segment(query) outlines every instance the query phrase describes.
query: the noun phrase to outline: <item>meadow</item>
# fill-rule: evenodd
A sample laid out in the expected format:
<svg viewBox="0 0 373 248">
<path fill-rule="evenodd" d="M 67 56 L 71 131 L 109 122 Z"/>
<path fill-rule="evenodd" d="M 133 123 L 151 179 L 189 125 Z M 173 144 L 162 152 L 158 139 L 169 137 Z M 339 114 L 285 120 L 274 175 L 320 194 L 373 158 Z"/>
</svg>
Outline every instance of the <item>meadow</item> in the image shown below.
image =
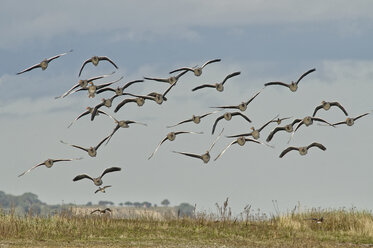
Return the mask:
<svg viewBox="0 0 373 248">
<path fill-rule="evenodd" d="M 23 216 L 18 216 L 11 211 L 7 213 L 2 212 L 0 216 L 0 247 L 373 247 L 373 216 L 371 212 L 352 209 L 311 209 L 302 211 L 295 209 L 287 213 L 268 216 L 257 211 L 253 212 L 248 205 L 238 216 L 233 216 L 225 201 L 220 207 L 217 203 L 217 213 L 196 212 L 191 216 L 182 216 L 166 213 L 160 218 L 149 214 L 130 218 L 118 218 L 110 214 L 97 215 L 83 214 L 76 214 L 70 210 L 43 217 L 30 214 Z M 320 224 L 311 219 L 324 217 Z"/>
</svg>

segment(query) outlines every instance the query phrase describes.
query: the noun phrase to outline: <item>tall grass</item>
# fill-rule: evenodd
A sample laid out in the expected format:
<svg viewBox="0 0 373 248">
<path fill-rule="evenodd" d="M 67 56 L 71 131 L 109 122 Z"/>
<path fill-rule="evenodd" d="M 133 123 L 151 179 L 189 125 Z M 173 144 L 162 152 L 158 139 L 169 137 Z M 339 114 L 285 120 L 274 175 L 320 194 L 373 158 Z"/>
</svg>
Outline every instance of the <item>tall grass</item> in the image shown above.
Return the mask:
<svg viewBox="0 0 373 248">
<path fill-rule="evenodd" d="M 68 244 L 79 244 L 83 246 L 120 246 L 153 247 L 161 246 L 170 247 L 183 247 L 187 245 L 217 247 L 224 245 L 230 247 L 311 247 L 318 246 L 333 247 L 339 245 L 353 247 L 364 246 L 364 244 L 373 244 L 373 216 L 371 212 L 352 209 L 311 209 L 302 211 L 295 209 L 287 214 L 278 214 L 269 217 L 257 211 L 252 211 L 250 206 L 246 206 L 240 214 L 233 216 L 228 205 L 228 199 L 221 205 L 217 204 L 217 214 L 196 211 L 192 217 L 183 217 L 176 214 L 169 214 L 162 218 L 154 217 L 150 215 L 127 219 L 114 218 L 109 214 L 100 215 L 74 214 L 73 210 L 65 211 L 45 217 L 35 216 L 30 213 L 24 216 L 17 216 L 12 211 L 8 213 L 0 212 L 0 245 L 12 242 L 20 245 L 26 243 L 39 246 L 42 241 L 44 246 L 53 246 L 60 242 L 64 242 Z M 323 223 L 318 223 L 311 218 L 324 218 Z"/>
</svg>

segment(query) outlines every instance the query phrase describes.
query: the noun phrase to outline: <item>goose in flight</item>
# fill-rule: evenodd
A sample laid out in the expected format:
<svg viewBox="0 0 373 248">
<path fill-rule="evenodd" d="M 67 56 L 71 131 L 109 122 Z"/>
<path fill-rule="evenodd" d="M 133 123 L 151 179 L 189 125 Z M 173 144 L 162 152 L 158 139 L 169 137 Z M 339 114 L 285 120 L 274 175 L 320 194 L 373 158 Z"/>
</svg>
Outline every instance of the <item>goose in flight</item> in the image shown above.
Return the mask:
<svg viewBox="0 0 373 248">
<path fill-rule="evenodd" d="M 217 124 L 220 120 L 224 119 L 228 121 L 230 121 L 231 120 L 233 116 L 240 116 L 246 120 L 247 121 L 251 123 L 251 120 L 245 115 L 240 112 L 227 112 L 217 118 L 214 123 L 213 125 L 212 132 L 213 135 Z"/>
<path fill-rule="evenodd" d="M 320 105 L 316 107 L 312 116 L 314 117 L 316 114 L 318 110 L 323 109 L 327 111 L 328 110 L 333 106 L 337 106 L 347 117 L 348 115 L 348 114 L 344 107 L 338 102 L 330 102 L 322 101 L 321 105 Z"/>
<path fill-rule="evenodd" d="M 147 124 L 130 120 L 124 120 L 118 121 L 116 118 L 112 117 L 111 117 L 115 122 L 117 124 L 113 131 L 107 138 L 108 138 L 106 144 L 107 145 L 112 137 L 119 129 L 120 128 L 129 128 L 129 125 L 132 124 L 137 124 L 145 126 L 147 126 Z"/>
<path fill-rule="evenodd" d="M 351 118 L 349 117 L 344 121 L 333 124 L 331 125 L 335 126 L 337 125 L 346 124 L 347 126 L 351 126 L 354 125 L 354 122 L 359 119 L 371 113 L 369 112 L 358 116 L 354 118 Z"/>
<path fill-rule="evenodd" d="M 175 76 L 173 76 L 166 78 L 156 78 L 148 77 L 144 77 L 144 79 L 149 80 L 155 81 L 168 83 L 172 85 L 173 84 L 177 83 L 180 77 L 184 75 L 188 70 L 184 70 L 184 71 Z"/>
<path fill-rule="evenodd" d="M 315 117 L 307 116 L 306 117 L 301 120 L 303 121 L 300 121 L 293 132 L 294 133 L 304 124 L 305 126 L 309 126 L 313 124 L 314 121 L 322 122 L 330 126 L 333 126 L 334 128 L 334 125 L 330 123 L 323 119 Z"/>
<path fill-rule="evenodd" d="M 119 111 L 125 104 L 133 102 L 137 104 L 140 107 L 144 105 L 145 101 L 145 99 L 152 100 L 154 100 L 154 97 L 146 96 L 141 96 L 133 98 L 128 98 L 124 100 L 118 104 L 114 111 L 115 113 Z M 124 94 L 128 94 L 130 93 L 126 93 Z"/>
<path fill-rule="evenodd" d="M 204 88 L 216 88 L 217 91 L 222 92 L 224 89 L 224 85 L 227 80 L 232 77 L 237 76 L 241 74 L 240 72 L 235 72 L 228 75 L 227 75 L 221 83 L 209 84 L 204 84 L 196 87 L 191 90 L 194 91 Z"/>
<path fill-rule="evenodd" d="M 103 106 L 108 107 L 106 108 L 110 108 L 112 105 L 113 100 L 117 97 L 119 96 L 117 95 L 115 95 L 110 98 L 106 98 L 108 99 L 103 98 L 101 103 L 100 103 L 94 107 L 91 113 L 91 121 L 93 121 L 95 117 L 96 116 L 97 116 L 100 110 L 98 109 L 101 108 Z"/>
<path fill-rule="evenodd" d="M 103 214 L 110 213 L 113 211 L 109 208 L 105 208 L 105 209 L 100 210 L 102 209 L 97 209 L 93 210 L 90 214 L 93 214 L 97 212 Z"/>
<path fill-rule="evenodd" d="M 213 59 L 215 60 L 211 60 L 204 63 L 201 67 L 197 66 L 195 68 L 185 67 L 180 68 L 172 71 L 169 73 L 171 74 L 175 72 L 182 71 L 191 71 L 193 72 L 195 76 L 200 76 L 202 73 L 203 68 L 207 65 L 212 63 L 219 62 L 222 60 L 220 59 Z"/>
<path fill-rule="evenodd" d="M 192 115 L 192 118 L 182 121 L 174 125 L 168 126 L 166 127 L 169 128 L 174 127 L 180 125 L 184 123 L 190 122 L 194 122 L 195 124 L 199 124 L 202 118 L 203 118 L 209 115 L 219 112 L 220 111 L 212 111 L 214 112 L 210 112 L 202 115 Z"/>
<path fill-rule="evenodd" d="M 109 185 L 107 185 L 102 187 L 98 186 L 100 187 L 94 192 L 97 193 L 99 192 L 106 193 L 106 189 L 113 186 Z"/>
<path fill-rule="evenodd" d="M 271 82 L 265 83 L 265 86 L 275 85 L 279 85 L 287 87 L 293 92 L 295 92 L 296 91 L 298 87 L 298 83 L 307 75 L 317 70 L 314 68 L 310 70 L 301 75 L 297 81 L 293 81 L 289 84 L 288 84 L 281 82 Z"/>
<path fill-rule="evenodd" d="M 82 174 L 75 177 L 74 177 L 73 181 L 78 181 L 82 179 L 88 179 L 92 180 L 95 185 L 98 186 L 102 185 L 103 181 L 102 182 L 102 177 L 106 174 L 112 172 L 121 171 L 121 168 L 119 167 L 111 167 L 106 169 L 105 169 L 102 174 L 98 177 L 97 178 L 93 178 L 89 176 L 86 174 Z"/>
<path fill-rule="evenodd" d="M 215 140 L 209 148 L 205 153 L 200 155 L 198 154 L 183 152 L 174 151 L 172 152 L 176 153 L 190 157 L 195 158 L 201 159 L 204 163 L 208 163 L 210 159 L 210 152 L 214 146 L 221 136 L 224 130 L 224 127 L 222 130 Z"/>
<path fill-rule="evenodd" d="M 232 145 L 235 144 L 239 144 L 241 146 L 245 145 L 246 142 L 253 142 L 259 144 L 265 145 L 270 147 L 273 148 L 273 147 L 269 145 L 253 139 L 244 137 L 245 136 L 240 136 L 235 140 L 230 143 L 214 160 L 215 161 L 224 154 L 227 149 Z"/>
<path fill-rule="evenodd" d="M 82 71 L 86 64 L 91 63 L 95 66 L 97 66 L 101 60 L 105 60 L 109 62 L 117 69 L 118 69 L 117 65 L 110 59 L 108 57 L 104 56 L 95 56 L 91 57 L 92 58 L 85 60 L 87 61 L 84 61 L 79 72 L 79 78 L 80 76 Z"/>
<path fill-rule="evenodd" d="M 236 138 L 242 136 L 251 136 L 256 140 L 260 138 L 260 132 L 267 126 L 271 123 L 273 122 L 277 122 L 276 118 L 279 116 L 277 116 L 275 117 L 266 123 L 261 127 L 258 129 L 253 128 L 255 127 L 251 127 L 252 132 L 248 133 L 240 134 L 236 135 L 226 136 L 228 138 Z"/>
<path fill-rule="evenodd" d="M 211 108 L 228 109 L 237 109 L 243 112 L 246 110 L 248 105 L 260 94 L 261 90 L 260 91 L 256 93 L 253 97 L 251 97 L 248 101 L 240 103 L 239 105 L 230 105 L 226 106 L 212 107 Z"/>
<path fill-rule="evenodd" d="M 47 69 L 48 65 L 51 61 L 67 54 L 70 52 L 74 51 L 73 50 L 69 50 L 71 51 L 65 53 L 59 54 L 50 58 L 46 59 L 45 59 L 39 63 L 32 66 L 17 73 L 17 75 L 27 72 L 40 67 L 43 71 Z"/>
<path fill-rule="evenodd" d="M 148 160 L 152 158 L 155 154 L 159 148 L 164 142 L 168 140 L 170 141 L 174 141 L 177 135 L 182 134 L 203 134 L 203 132 L 195 132 L 183 131 L 179 131 L 177 132 L 172 132 L 168 133 L 164 139 L 160 142 L 154 151 L 148 158 Z"/>
<path fill-rule="evenodd" d="M 286 154 L 291 151 L 294 150 L 298 150 L 300 155 L 306 155 L 308 151 L 311 147 L 316 147 L 324 151 L 326 150 L 326 147 L 319 143 L 314 142 L 314 143 L 311 144 L 307 146 L 303 147 L 289 147 L 282 151 L 282 153 L 278 156 L 281 158 Z"/>
<path fill-rule="evenodd" d="M 99 76 L 94 77 L 84 80 L 79 80 L 78 83 L 73 86 L 67 91 L 63 94 L 61 96 L 55 97 L 55 99 L 62 98 L 63 98 L 72 93 L 75 89 L 79 87 L 83 89 L 87 89 L 88 85 L 89 82 L 93 82 L 93 81 L 107 77 L 115 73 L 114 70 L 112 73 Z"/>
<path fill-rule="evenodd" d="M 291 123 L 281 127 L 277 127 L 272 130 L 266 140 L 268 142 L 270 142 L 272 139 L 275 133 L 277 133 L 279 131 L 285 131 L 289 133 L 292 133 L 294 129 L 294 125 L 302 121 L 302 119 L 296 119 Z M 281 124 L 281 121 L 280 122 Z"/>
<path fill-rule="evenodd" d="M 61 140 L 59 141 L 62 143 L 73 147 L 79 149 L 83 150 L 87 152 L 89 156 L 94 157 L 96 157 L 98 148 L 102 145 L 102 143 L 106 141 L 109 137 L 105 137 L 101 142 L 100 140 L 100 143 L 94 147 L 85 148 L 80 146 L 75 145 L 67 143 Z"/>
<path fill-rule="evenodd" d="M 44 165 L 48 168 L 50 168 L 52 167 L 54 163 L 58 162 L 67 161 L 80 160 L 83 158 L 75 158 L 71 159 L 48 159 L 41 163 L 37 164 L 36 165 L 32 167 L 28 170 L 17 176 L 20 177 L 24 175 L 34 169 L 40 166 Z"/>
<path fill-rule="evenodd" d="M 102 88 L 96 91 L 96 94 L 99 94 L 103 92 L 110 91 L 114 92 L 117 96 L 120 96 L 124 94 L 124 90 L 130 86 L 136 83 L 144 82 L 144 80 L 135 80 L 133 81 L 127 82 L 124 86 L 115 88 L 112 88 L 108 87 Z"/>
</svg>

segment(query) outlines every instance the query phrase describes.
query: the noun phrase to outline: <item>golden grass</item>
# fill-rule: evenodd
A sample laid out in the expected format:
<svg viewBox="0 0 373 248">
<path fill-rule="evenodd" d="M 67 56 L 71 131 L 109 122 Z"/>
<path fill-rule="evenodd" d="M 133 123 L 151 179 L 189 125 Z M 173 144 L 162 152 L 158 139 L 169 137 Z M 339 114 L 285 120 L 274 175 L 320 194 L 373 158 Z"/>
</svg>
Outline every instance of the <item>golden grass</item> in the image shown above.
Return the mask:
<svg viewBox="0 0 373 248">
<path fill-rule="evenodd" d="M 373 244 L 373 217 L 371 212 L 351 209 L 327 210 L 313 209 L 302 212 L 292 212 L 287 214 L 269 217 L 263 215 L 251 214 L 249 207 L 240 215 L 233 217 L 226 203 L 221 208 L 218 204 L 218 214 L 195 213 L 193 218 L 179 218 L 170 215 L 166 218 L 159 219 L 148 216 L 128 219 L 115 218 L 109 215 L 76 215 L 69 211 L 46 217 L 32 216 L 17 216 L 12 213 L 0 214 L 0 246 L 37 247 L 162 247 L 299 247 L 366 247 Z M 319 224 L 310 219 L 324 217 L 324 221 Z"/>
</svg>

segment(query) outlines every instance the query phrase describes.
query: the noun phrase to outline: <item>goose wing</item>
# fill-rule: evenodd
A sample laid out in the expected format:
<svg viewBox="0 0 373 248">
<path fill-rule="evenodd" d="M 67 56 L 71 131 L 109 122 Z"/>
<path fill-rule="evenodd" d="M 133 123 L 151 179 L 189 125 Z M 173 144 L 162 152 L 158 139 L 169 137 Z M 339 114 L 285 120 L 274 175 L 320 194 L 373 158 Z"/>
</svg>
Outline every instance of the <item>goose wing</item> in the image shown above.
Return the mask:
<svg viewBox="0 0 373 248">
<path fill-rule="evenodd" d="M 336 106 L 344 112 L 345 116 L 348 116 L 348 114 L 344 107 L 338 102 L 331 102 L 330 105 L 332 106 Z"/>
<path fill-rule="evenodd" d="M 168 73 L 171 74 L 175 72 L 182 71 L 193 71 L 193 69 L 189 67 L 183 67 L 176 69 Z"/>
<path fill-rule="evenodd" d="M 272 139 L 275 133 L 279 132 L 277 131 L 281 131 L 285 130 L 285 127 L 277 127 L 273 129 L 268 136 L 266 140 L 268 142 L 270 142 Z"/>
<path fill-rule="evenodd" d="M 194 91 L 204 88 L 215 88 L 216 87 L 215 84 L 204 84 L 199 86 L 198 86 L 192 89 L 192 91 Z"/>
<path fill-rule="evenodd" d="M 149 80 L 161 82 L 165 82 L 168 83 L 169 82 L 169 78 L 158 78 L 144 77 L 144 79 Z"/>
<path fill-rule="evenodd" d="M 241 74 L 241 72 L 235 72 L 233 73 L 232 73 L 226 76 L 222 82 L 223 86 L 227 80 L 232 77 L 237 76 Z"/>
<path fill-rule="evenodd" d="M 150 160 L 154 155 L 162 144 L 169 138 L 165 137 L 158 145 L 151 155 L 148 157 L 148 160 Z"/>
<path fill-rule="evenodd" d="M 222 115 L 218 117 L 215 121 L 213 125 L 212 132 L 213 135 L 215 130 L 215 129 L 218 122 L 224 118 L 224 115 Z"/>
<path fill-rule="evenodd" d="M 20 177 L 24 175 L 34 169 L 40 166 L 45 164 L 45 162 L 43 162 L 38 164 L 37 164 L 26 171 L 22 173 L 19 175 L 17 176 Z"/>
<path fill-rule="evenodd" d="M 27 72 L 36 68 L 41 67 L 40 63 L 38 64 L 36 64 L 28 68 L 23 70 L 23 71 L 17 73 L 17 75 Z"/>
<path fill-rule="evenodd" d="M 96 209 L 94 210 L 89 214 L 92 214 L 96 212 L 100 212 L 100 209 Z M 95 194 L 97 192 L 96 190 Z"/>
<path fill-rule="evenodd" d="M 202 156 L 197 154 L 192 153 L 188 153 L 184 152 L 173 151 L 174 153 L 178 153 L 183 155 L 191 157 L 196 158 L 202 159 Z"/>
<path fill-rule="evenodd" d="M 119 103 L 115 109 L 114 111 L 115 113 L 126 104 L 130 102 L 136 102 L 136 99 L 134 98 L 129 98 L 131 99 L 126 99 Z"/>
<path fill-rule="evenodd" d="M 83 150 L 87 152 L 88 150 L 88 149 L 83 147 L 71 144 L 65 142 L 61 140 L 60 141 L 61 143 L 71 146 L 75 148 Z"/>
<path fill-rule="evenodd" d="M 319 143 L 315 142 L 307 146 L 307 150 L 308 149 L 312 147 L 317 147 L 322 150 L 325 151 L 326 149 L 326 147 Z"/>
<path fill-rule="evenodd" d="M 87 79 L 87 82 L 91 82 L 96 80 L 104 78 L 114 74 L 115 72 L 116 71 L 112 71 L 110 74 L 106 74 L 98 76 L 97 76 Z"/>
<path fill-rule="evenodd" d="M 119 167 L 112 167 L 105 169 L 101 175 L 100 178 L 101 178 L 106 174 L 112 172 L 121 171 L 121 168 Z"/>
<path fill-rule="evenodd" d="M 79 78 L 81 75 L 81 73 L 86 64 L 92 62 L 92 58 L 89 58 L 91 59 L 86 59 L 88 60 L 84 61 L 79 72 Z"/>
<path fill-rule="evenodd" d="M 334 125 L 330 123 L 323 119 L 315 117 L 312 117 L 313 121 L 316 121 L 325 123 L 329 125 L 329 126 L 333 126 L 334 128 Z"/>
<path fill-rule="evenodd" d="M 238 140 L 235 140 L 233 141 L 229 144 L 228 145 L 223 151 L 219 154 L 218 155 L 214 160 L 215 161 L 224 154 L 227 149 L 232 145 L 238 142 L 236 141 Z"/>
<path fill-rule="evenodd" d="M 233 116 L 234 116 L 238 115 L 242 117 L 247 121 L 251 123 L 252 121 L 245 115 L 240 112 L 234 112 L 230 114 Z"/>
<path fill-rule="evenodd" d="M 212 63 L 219 62 L 222 60 L 220 59 L 212 59 L 214 60 L 210 60 L 204 63 L 201 67 L 202 68 L 203 68 L 207 65 Z"/>
<path fill-rule="evenodd" d="M 307 75 L 317 70 L 314 68 L 310 70 L 301 75 L 297 81 L 296 80 L 296 84 L 297 84 Z"/>
<path fill-rule="evenodd" d="M 95 150 L 97 150 L 102 144 L 103 143 L 109 138 L 109 137 L 110 136 L 106 137 L 101 141 L 100 142 L 100 143 L 96 145 Z"/>
<path fill-rule="evenodd" d="M 323 105 L 322 104 L 318 106 L 317 106 L 314 111 L 312 117 L 314 117 L 316 115 L 317 111 L 321 109 L 322 107 L 323 109 Z"/>
<path fill-rule="evenodd" d="M 91 114 L 91 121 L 93 121 L 98 112 L 99 108 L 105 105 L 104 100 L 103 102 L 95 106 Z"/>
<path fill-rule="evenodd" d="M 70 128 L 73 124 L 73 123 L 82 117 L 89 114 L 91 112 L 88 110 L 84 112 L 77 117 L 69 124 L 68 128 Z"/>
<path fill-rule="evenodd" d="M 260 128 L 257 130 L 260 132 L 268 125 L 273 122 L 275 122 L 275 119 L 279 116 L 277 116 L 275 117 L 266 123 Z"/>
<path fill-rule="evenodd" d="M 75 84 L 77 85 L 72 86 L 69 90 L 62 94 L 61 96 L 55 97 L 55 99 L 63 98 L 70 94 L 73 90 L 79 87 L 79 84 Z"/>
<path fill-rule="evenodd" d="M 261 92 L 263 90 L 261 90 L 258 92 L 246 102 L 246 105 L 250 104 Z"/>
<path fill-rule="evenodd" d="M 89 179 L 93 181 L 94 181 L 93 178 L 85 174 L 80 174 L 82 175 L 79 175 L 73 178 L 73 181 L 78 181 L 82 179 Z"/>
<path fill-rule="evenodd" d="M 223 128 L 220 133 L 215 140 L 211 145 L 208 150 L 208 152 L 210 152 L 216 143 L 220 138 L 224 130 L 224 128 Z"/>
<path fill-rule="evenodd" d="M 289 88 L 289 85 L 285 83 L 281 82 L 276 82 L 278 81 L 274 82 L 270 82 L 263 84 L 266 86 L 275 85 L 279 85 L 284 86 Z"/>
<path fill-rule="evenodd" d="M 174 125 L 168 126 L 166 127 L 169 128 L 174 127 L 179 125 L 182 124 L 189 122 L 192 122 L 193 121 L 192 118 L 190 119 L 188 119 L 180 122 Z"/>
<path fill-rule="evenodd" d="M 370 112 L 363 114 L 358 116 L 352 119 L 355 121 L 371 113 L 368 113 Z"/>
<path fill-rule="evenodd" d="M 293 150 L 298 150 L 298 148 L 296 147 L 289 147 L 287 148 L 281 152 L 282 153 L 278 156 L 281 158 L 289 152 Z"/>
<path fill-rule="evenodd" d="M 96 94 L 99 94 L 106 91 L 110 91 L 114 92 L 117 91 L 113 88 L 105 87 L 107 88 L 102 88 L 96 91 Z"/>
<path fill-rule="evenodd" d="M 120 127 L 118 123 L 118 126 L 117 124 L 113 131 L 107 138 L 106 146 L 108 144 L 114 134 L 118 131 Z"/>
<path fill-rule="evenodd" d="M 99 61 L 104 60 L 105 60 L 109 62 L 117 69 L 118 69 L 118 67 L 112 60 L 105 56 L 102 56 L 98 57 Z"/>
<path fill-rule="evenodd" d="M 48 63 L 55 59 L 56 59 L 69 53 L 69 52 L 73 52 L 72 48 L 70 51 L 60 54 L 57 55 L 49 58 L 47 59 Z"/>
<path fill-rule="evenodd" d="M 144 82 L 144 80 L 133 80 L 135 81 L 131 81 L 125 84 L 122 88 L 122 90 L 123 90 L 136 83 Z"/>
</svg>

